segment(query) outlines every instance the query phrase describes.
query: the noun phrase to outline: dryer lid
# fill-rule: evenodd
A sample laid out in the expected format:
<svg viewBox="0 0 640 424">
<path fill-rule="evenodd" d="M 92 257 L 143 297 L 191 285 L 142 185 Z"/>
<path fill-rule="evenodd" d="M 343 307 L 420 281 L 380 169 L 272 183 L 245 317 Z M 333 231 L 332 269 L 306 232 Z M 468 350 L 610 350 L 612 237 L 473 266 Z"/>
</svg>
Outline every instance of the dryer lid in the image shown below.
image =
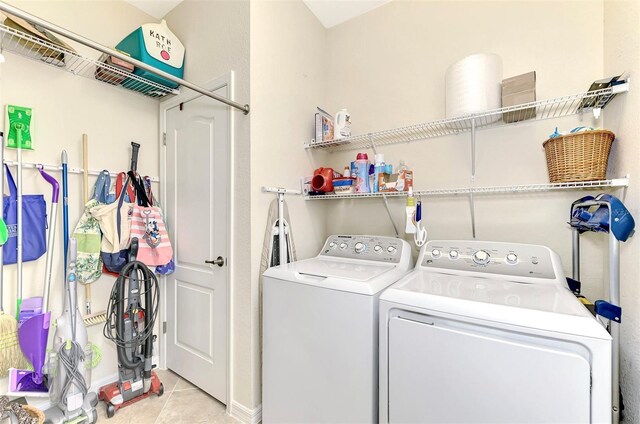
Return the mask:
<svg viewBox="0 0 640 424">
<path fill-rule="evenodd" d="M 500 280 L 436 273 L 416 270 L 382 293 L 380 300 L 406 306 L 411 310 L 418 309 L 426 312 L 443 313 L 473 319 L 478 319 L 492 322 L 492 325 L 509 324 L 529 328 L 593 337 L 610 340 L 610 335 L 577 298 L 566 287 L 555 285 L 542 285 Z"/>
<path fill-rule="evenodd" d="M 535 310 L 570 315 L 577 315 L 581 316 L 588 312 L 565 287 L 557 285 L 543 285 L 520 282 L 516 279 L 512 281 L 464 276 L 424 271 L 417 271 L 408 278 L 397 284 L 393 288 L 398 290 L 440 297 L 505 306 L 514 308 Z M 432 301 L 437 302 L 437 298 Z"/>
</svg>

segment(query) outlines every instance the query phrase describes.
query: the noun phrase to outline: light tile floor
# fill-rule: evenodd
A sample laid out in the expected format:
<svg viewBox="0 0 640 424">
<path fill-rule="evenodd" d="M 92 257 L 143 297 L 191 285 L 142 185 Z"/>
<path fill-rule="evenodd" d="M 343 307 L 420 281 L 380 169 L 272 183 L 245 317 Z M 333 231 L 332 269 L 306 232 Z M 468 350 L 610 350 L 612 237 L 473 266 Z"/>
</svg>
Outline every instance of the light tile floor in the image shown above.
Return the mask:
<svg viewBox="0 0 640 424">
<path fill-rule="evenodd" d="M 160 397 L 153 395 L 146 399 L 117 411 L 114 417 L 109 419 L 106 415 L 106 406 L 104 402 L 98 402 L 98 423 L 111 424 L 163 424 L 188 423 L 237 424 L 241 422 L 226 414 L 226 407 L 221 403 L 169 370 L 155 370 L 164 386 L 164 394 Z"/>
</svg>

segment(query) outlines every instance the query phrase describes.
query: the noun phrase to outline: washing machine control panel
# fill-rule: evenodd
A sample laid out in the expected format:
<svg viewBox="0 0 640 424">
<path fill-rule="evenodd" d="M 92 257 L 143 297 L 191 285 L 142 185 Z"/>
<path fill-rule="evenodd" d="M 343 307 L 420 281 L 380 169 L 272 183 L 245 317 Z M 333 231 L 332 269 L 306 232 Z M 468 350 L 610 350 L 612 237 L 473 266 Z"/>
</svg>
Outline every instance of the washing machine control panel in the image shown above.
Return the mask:
<svg viewBox="0 0 640 424">
<path fill-rule="evenodd" d="M 375 261 L 389 263 L 399 263 L 403 255 L 410 254 L 410 252 L 404 252 L 402 240 L 390 237 L 372 236 L 361 236 L 335 235 L 328 238 L 321 252 L 321 256 L 337 257 Z"/>
<path fill-rule="evenodd" d="M 425 247 L 422 253 L 421 264 L 423 268 L 446 271 L 463 271 L 510 276 L 545 279 L 555 279 L 561 277 L 563 273 L 559 259 L 555 253 L 545 246 L 497 242 L 467 241 L 430 241 Z"/>
</svg>

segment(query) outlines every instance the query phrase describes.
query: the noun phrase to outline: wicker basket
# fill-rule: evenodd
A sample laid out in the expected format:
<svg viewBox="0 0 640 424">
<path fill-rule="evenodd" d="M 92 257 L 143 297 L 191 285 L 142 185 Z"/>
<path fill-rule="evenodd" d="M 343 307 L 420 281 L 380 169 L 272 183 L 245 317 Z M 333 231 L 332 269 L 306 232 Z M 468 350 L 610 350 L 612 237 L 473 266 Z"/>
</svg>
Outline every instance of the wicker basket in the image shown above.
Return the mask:
<svg viewBox="0 0 640 424">
<path fill-rule="evenodd" d="M 39 409 L 31 405 L 22 405 L 22 409 L 26 411 L 31 417 L 36 419 L 37 420 L 37 424 L 43 424 L 45 420 L 45 414 Z"/>
<path fill-rule="evenodd" d="M 612 143 L 615 137 L 613 132 L 605 130 L 595 130 L 570 134 L 546 140 L 543 144 L 545 151 L 550 182 L 554 183 L 561 182 L 592 181 L 606 179 L 606 174 L 608 159 Z"/>
</svg>

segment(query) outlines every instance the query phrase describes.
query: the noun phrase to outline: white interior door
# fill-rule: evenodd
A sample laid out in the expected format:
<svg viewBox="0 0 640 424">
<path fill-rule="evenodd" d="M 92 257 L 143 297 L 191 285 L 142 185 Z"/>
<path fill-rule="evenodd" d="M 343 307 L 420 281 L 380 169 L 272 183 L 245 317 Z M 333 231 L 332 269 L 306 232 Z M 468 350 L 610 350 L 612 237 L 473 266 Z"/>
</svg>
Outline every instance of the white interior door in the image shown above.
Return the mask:
<svg viewBox="0 0 640 424">
<path fill-rule="evenodd" d="M 166 208 L 170 234 L 174 248 L 175 272 L 167 277 L 166 298 L 166 363 L 169 368 L 222 402 L 227 403 L 228 307 L 227 248 L 229 189 L 229 163 L 230 135 L 228 106 L 201 96 L 167 109 L 165 117 L 166 145 L 165 150 Z M 228 85 L 215 92 L 228 98 Z M 223 267 L 210 262 L 220 258 L 224 261 Z"/>
</svg>

